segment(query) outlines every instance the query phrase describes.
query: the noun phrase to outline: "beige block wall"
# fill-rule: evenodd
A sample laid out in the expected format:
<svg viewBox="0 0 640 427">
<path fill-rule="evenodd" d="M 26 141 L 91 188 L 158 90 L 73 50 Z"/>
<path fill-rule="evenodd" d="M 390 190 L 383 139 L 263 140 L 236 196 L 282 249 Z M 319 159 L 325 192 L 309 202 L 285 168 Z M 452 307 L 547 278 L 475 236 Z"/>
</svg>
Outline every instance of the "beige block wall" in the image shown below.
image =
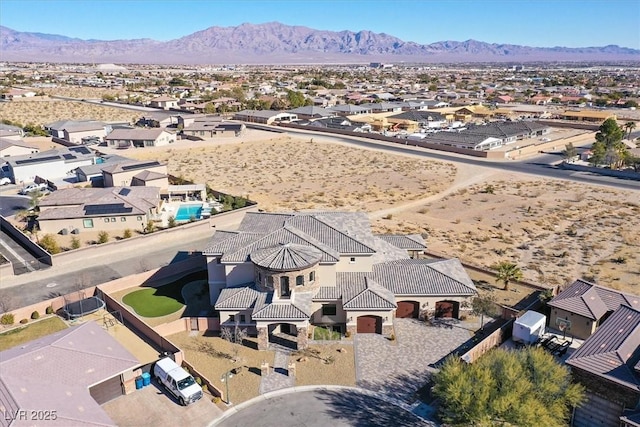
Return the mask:
<svg viewBox="0 0 640 427">
<path fill-rule="evenodd" d="M 177 333 L 186 331 L 190 330 L 190 318 L 181 318 L 171 322 L 165 323 L 161 325 L 155 326 L 154 329 L 157 333 L 163 337 Z"/>
<path fill-rule="evenodd" d="M 567 335 L 571 335 L 581 339 L 585 339 L 592 335 L 596 331 L 597 322 L 578 315 L 576 314 L 552 307 L 551 310 L 549 326 L 551 328 L 558 329 L 556 321 L 558 318 L 571 321 L 571 328 L 566 330 Z"/>
</svg>

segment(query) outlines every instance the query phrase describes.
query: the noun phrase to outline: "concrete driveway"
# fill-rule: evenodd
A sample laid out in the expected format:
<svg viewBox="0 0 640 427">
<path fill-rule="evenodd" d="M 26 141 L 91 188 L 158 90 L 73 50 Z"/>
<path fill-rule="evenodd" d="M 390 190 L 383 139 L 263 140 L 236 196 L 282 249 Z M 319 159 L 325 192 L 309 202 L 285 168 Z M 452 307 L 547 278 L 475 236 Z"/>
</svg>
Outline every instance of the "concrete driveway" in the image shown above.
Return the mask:
<svg viewBox="0 0 640 427">
<path fill-rule="evenodd" d="M 131 394 L 119 397 L 101 406 L 112 420 L 120 427 L 164 427 L 187 426 L 191 427 L 206 426 L 214 419 L 220 416 L 224 412 L 213 404 L 209 395 L 205 394 L 202 399 L 186 407 L 182 406 L 162 388 L 152 381 L 151 385 L 138 390 Z"/>
<path fill-rule="evenodd" d="M 396 341 L 392 342 L 382 335 L 374 334 L 357 334 L 355 338 L 356 368 L 356 382 L 359 387 L 370 390 L 383 393 L 388 397 L 402 401 L 409 402 L 413 394 L 428 381 L 430 373 L 435 370 L 431 366 L 470 338 L 473 334 L 461 325 L 455 325 L 448 327 L 441 327 L 429 326 L 424 322 L 413 319 L 406 319 L 396 318 L 395 323 Z"/>
</svg>

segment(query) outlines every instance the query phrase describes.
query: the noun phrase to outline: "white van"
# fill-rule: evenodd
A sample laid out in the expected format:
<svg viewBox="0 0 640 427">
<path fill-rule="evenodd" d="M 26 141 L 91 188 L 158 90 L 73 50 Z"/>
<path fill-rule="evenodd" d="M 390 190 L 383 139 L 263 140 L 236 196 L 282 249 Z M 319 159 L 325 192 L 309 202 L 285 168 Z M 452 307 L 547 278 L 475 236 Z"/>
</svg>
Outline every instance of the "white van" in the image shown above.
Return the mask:
<svg viewBox="0 0 640 427">
<path fill-rule="evenodd" d="M 203 392 L 201 387 L 195 382 L 194 378 L 181 367 L 176 364 L 171 358 L 166 357 L 157 361 L 154 366 L 153 373 L 154 377 L 158 379 L 171 394 L 173 394 L 180 404 L 185 406 L 202 398 Z"/>
</svg>

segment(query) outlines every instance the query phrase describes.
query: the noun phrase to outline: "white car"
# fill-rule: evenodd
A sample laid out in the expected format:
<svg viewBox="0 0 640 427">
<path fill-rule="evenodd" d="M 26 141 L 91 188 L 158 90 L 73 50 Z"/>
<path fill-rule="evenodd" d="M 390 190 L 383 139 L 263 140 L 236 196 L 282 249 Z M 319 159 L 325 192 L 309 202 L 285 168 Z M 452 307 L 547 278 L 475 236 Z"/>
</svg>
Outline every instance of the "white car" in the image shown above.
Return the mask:
<svg viewBox="0 0 640 427">
<path fill-rule="evenodd" d="M 20 190 L 19 194 L 25 195 L 35 191 L 44 191 L 48 190 L 48 186 L 44 183 L 36 184 L 35 183 L 27 186 Z"/>
<path fill-rule="evenodd" d="M 3 177 L 1 178 L 0 179 L 0 186 L 8 185 L 11 184 L 11 179 L 7 177 Z"/>
</svg>

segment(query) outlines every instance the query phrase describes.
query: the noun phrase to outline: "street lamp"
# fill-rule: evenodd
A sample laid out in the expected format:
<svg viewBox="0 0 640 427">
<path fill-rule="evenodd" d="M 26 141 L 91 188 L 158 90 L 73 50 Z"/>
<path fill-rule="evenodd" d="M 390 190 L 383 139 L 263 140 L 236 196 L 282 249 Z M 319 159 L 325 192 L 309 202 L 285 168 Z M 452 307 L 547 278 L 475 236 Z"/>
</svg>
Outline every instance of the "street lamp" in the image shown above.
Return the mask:
<svg viewBox="0 0 640 427">
<path fill-rule="evenodd" d="M 233 374 L 230 369 L 229 371 L 227 371 L 221 376 L 220 380 L 225 383 L 226 388 L 225 397 L 225 403 L 228 405 L 232 404 L 231 403 L 229 395 L 229 379 L 233 377 Z"/>
</svg>

